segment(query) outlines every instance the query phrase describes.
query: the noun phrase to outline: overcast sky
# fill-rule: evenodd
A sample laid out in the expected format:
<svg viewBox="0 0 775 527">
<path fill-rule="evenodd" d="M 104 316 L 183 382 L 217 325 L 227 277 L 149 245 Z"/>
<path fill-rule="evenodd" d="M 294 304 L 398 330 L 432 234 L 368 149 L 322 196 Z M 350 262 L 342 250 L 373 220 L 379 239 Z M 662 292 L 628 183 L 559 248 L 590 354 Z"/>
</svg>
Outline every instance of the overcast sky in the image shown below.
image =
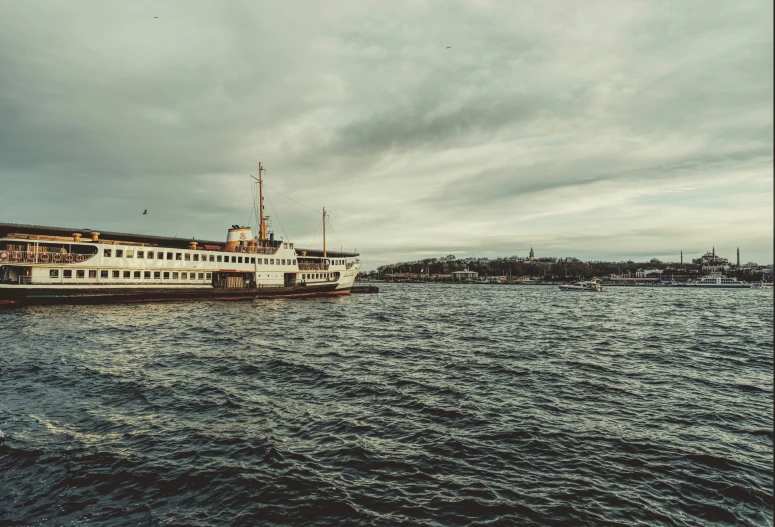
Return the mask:
<svg viewBox="0 0 775 527">
<path fill-rule="evenodd" d="M 391 262 L 441 256 L 526 256 L 532 245 L 537 256 L 576 256 L 583 259 L 633 259 L 695 257 L 712 247 L 731 260 L 739 244 L 743 261 L 773 261 L 773 9 L 771 1 L 551 1 L 325 2 L 193 1 L 141 2 L 0 0 L 0 221 L 224 240 L 229 225 L 248 223 L 252 205 L 249 177 L 264 162 L 274 231 L 304 246 L 321 245 L 318 215 L 279 194 L 315 209 L 328 208 L 333 229 L 328 248 L 358 249 L 367 270 Z"/>
</svg>

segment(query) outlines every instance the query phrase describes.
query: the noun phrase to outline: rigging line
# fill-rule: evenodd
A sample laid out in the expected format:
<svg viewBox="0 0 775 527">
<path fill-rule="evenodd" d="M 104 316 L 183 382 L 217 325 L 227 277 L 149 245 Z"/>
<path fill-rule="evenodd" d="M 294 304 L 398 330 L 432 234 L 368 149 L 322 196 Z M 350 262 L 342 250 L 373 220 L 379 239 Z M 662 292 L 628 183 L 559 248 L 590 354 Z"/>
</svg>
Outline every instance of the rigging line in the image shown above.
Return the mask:
<svg viewBox="0 0 775 527">
<path fill-rule="evenodd" d="M 313 243 L 316 243 L 317 237 L 319 232 L 321 232 L 322 219 L 320 220 L 319 220 L 317 224 L 315 233 L 313 236 Z M 321 242 L 321 249 L 322 247 L 322 240 Z"/>
<path fill-rule="evenodd" d="M 264 187 L 268 188 L 273 191 L 301 206 L 306 208 L 315 213 L 315 214 L 319 214 L 319 211 L 308 206 L 296 200 L 269 186 L 265 183 L 264 182 Z"/>
<path fill-rule="evenodd" d="M 253 198 L 253 204 L 251 207 L 251 213 L 247 224 L 246 225 L 250 227 L 251 225 L 251 220 L 252 220 L 255 209 L 255 189 L 254 191 L 253 186 L 251 183 L 251 187 Z M 252 179 L 252 176 L 248 176 L 251 177 Z"/>
<path fill-rule="evenodd" d="M 267 198 L 273 211 L 275 215 L 275 217 L 278 221 L 285 236 L 285 240 L 288 242 L 289 238 L 280 219 L 278 214 L 277 213 L 269 196 L 267 196 Z"/>
<path fill-rule="evenodd" d="M 338 231 L 334 232 L 335 230 L 333 227 L 330 215 L 326 215 L 328 216 L 328 224 L 332 231 L 332 233 L 336 239 L 339 243 L 340 247 L 340 251 L 343 251 L 343 245 L 341 241 L 338 236 Z"/>
</svg>

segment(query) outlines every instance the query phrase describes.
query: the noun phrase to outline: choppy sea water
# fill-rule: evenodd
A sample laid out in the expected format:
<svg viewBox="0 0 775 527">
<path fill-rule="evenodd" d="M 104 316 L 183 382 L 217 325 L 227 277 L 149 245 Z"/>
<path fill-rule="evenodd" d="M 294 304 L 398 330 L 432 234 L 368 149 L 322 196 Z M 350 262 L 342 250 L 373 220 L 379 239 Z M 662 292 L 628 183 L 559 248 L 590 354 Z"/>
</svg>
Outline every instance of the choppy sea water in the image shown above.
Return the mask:
<svg viewBox="0 0 775 527">
<path fill-rule="evenodd" d="M 773 295 L 766 291 L 610 288 L 601 294 L 564 293 L 551 286 L 382 285 L 382 294 L 325 299 L 4 309 L 0 316 L 0 525 L 223 525 L 773 525 Z"/>
</svg>

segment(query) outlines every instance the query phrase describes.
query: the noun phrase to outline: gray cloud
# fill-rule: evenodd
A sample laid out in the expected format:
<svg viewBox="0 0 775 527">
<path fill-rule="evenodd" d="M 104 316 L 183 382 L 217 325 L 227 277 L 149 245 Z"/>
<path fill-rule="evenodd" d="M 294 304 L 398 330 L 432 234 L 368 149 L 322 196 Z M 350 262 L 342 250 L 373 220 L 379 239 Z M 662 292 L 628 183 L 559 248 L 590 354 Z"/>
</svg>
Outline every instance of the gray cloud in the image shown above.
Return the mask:
<svg viewBox="0 0 775 527">
<path fill-rule="evenodd" d="M 360 248 L 368 267 L 388 261 L 450 253 L 513 254 L 534 245 L 557 255 L 574 254 L 602 258 L 694 247 L 745 245 L 752 259 L 772 261 L 773 71 L 772 5 L 760 2 L 594 2 L 583 5 L 476 1 L 390 4 L 351 2 L 294 4 L 193 2 L 109 4 L 102 2 L 0 2 L 0 220 L 218 238 L 229 224 L 248 221 L 251 204 L 249 178 L 260 159 L 267 166 L 270 187 L 314 208 L 327 205 L 343 246 Z M 268 192 L 286 233 L 301 243 L 315 244 L 316 214 L 272 191 Z M 136 216 L 144 207 L 152 209 L 151 219 Z"/>
</svg>

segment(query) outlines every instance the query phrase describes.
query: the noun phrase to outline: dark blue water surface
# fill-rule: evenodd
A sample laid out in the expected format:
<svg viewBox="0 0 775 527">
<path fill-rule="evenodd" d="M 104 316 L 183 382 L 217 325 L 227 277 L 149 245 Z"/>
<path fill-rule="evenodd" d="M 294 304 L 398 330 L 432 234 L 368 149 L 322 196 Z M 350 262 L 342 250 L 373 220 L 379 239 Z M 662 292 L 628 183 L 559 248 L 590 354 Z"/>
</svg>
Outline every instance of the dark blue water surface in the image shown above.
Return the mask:
<svg viewBox="0 0 775 527">
<path fill-rule="evenodd" d="M 326 299 L 23 308 L 0 310 L 0 481 L 0 524 L 221 525 L 773 525 L 773 295 L 769 291 L 611 288 L 600 294 L 563 293 L 553 287 L 509 286 L 383 285 L 381 294 Z"/>
</svg>

